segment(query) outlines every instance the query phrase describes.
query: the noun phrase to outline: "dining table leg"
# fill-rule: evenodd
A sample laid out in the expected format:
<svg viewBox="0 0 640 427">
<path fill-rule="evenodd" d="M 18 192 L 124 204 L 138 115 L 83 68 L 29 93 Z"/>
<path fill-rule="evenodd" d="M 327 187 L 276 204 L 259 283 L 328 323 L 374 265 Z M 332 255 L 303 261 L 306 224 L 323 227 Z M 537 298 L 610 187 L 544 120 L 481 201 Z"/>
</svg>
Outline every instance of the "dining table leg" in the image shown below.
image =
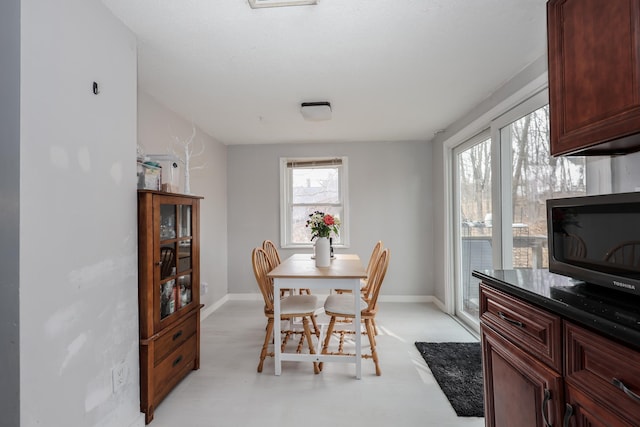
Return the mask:
<svg viewBox="0 0 640 427">
<path fill-rule="evenodd" d="M 279 297 L 281 288 L 278 277 L 274 281 L 274 330 L 273 334 L 274 348 L 275 375 L 281 375 L 281 347 L 280 343 L 281 331 L 281 314 L 280 299 Z"/>
<path fill-rule="evenodd" d="M 354 322 L 355 334 L 356 354 L 355 358 L 356 370 L 356 379 L 361 379 L 361 363 L 362 359 L 361 340 L 361 309 L 360 286 L 360 281 L 359 279 L 354 282 L 352 293 L 354 297 L 354 307 L 355 317 Z"/>
</svg>

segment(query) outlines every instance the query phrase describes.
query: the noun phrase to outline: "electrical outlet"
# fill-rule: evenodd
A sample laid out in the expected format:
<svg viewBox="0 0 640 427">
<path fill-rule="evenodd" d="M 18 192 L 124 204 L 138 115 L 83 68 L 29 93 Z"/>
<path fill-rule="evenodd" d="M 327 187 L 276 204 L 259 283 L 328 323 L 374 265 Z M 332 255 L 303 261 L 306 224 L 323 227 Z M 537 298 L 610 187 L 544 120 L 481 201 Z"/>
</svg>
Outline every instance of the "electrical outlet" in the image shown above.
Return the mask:
<svg viewBox="0 0 640 427">
<path fill-rule="evenodd" d="M 128 378 L 128 366 L 124 363 L 122 363 L 112 368 L 112 378 L 113 394 L 117 393 L 126 383 Z"/>
<path fill-rule="evenodd" d="M 208 290 L 208 283 L 204 282 L 201 282 L 200 293 L 203 295 L 207 294 Z"/>
</svg>

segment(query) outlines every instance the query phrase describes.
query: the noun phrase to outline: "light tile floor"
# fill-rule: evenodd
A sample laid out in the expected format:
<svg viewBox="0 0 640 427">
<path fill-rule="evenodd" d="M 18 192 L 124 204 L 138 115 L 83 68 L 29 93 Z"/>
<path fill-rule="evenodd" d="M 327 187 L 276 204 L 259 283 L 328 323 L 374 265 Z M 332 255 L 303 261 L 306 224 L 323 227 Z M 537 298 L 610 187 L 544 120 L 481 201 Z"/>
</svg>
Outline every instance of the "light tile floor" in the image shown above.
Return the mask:
<svg viewBox="0 0 640 427">
<path fill-rule="evenodd" d="M 382 374 L 377 378 L 372 360 L 363 360 L 362 380 L 355 380 L 353 364 L 325 363 L 323 371 L 314 376 L 311 363 L 284 362 L 282 376 L 275 377 L 273 358 L 267 358 L 262 374 L 255 372 L 265 331 L 266 319 L 262 312 L 262 303 L 257 301 L 229 301 L 203 321 L 201 332 L 201 368 L 185 378 L 157 408 L 150 427 L 303 426 L 307 427 L 326 426 L 436 426 L 440 427 L 467 426 L 484 426 L 484 419 L 457 417 L 414 345 L 414 341 L 477 341 L 474 336 L 432 304 L 382 302 L 377 317 L 379 332 L 377 346 Z"/>
</svg>

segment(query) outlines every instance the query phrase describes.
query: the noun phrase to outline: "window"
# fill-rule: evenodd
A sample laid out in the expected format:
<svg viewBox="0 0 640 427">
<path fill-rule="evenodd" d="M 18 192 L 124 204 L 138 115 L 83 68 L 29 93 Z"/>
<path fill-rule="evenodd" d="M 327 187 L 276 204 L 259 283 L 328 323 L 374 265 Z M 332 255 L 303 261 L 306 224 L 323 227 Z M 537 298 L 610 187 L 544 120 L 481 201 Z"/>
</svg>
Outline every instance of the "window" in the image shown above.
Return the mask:
<svg viewBox="0 0 640 427">
<path fill-rule="evenodd" d="M 284 158 L 280 159 L 281 185 L 281 247 L 312 247 L 310 230 L 306 226 L 307 217 L 316 210 L 331 214 L 340 218 L 341 223 L 339 236 L 333 238 L 334 246 L 348 246 L 348 235 L 347 182 L 347 157 L 340 158 Z"/>
</svg>

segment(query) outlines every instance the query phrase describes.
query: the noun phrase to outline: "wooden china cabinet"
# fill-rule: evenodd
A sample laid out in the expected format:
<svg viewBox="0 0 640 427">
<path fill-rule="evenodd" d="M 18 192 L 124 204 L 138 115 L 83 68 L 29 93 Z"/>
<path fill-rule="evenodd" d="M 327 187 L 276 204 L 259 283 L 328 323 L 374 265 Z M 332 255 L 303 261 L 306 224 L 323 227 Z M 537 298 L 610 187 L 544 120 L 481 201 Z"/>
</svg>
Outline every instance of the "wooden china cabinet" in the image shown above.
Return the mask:
<svg viewBox="0 0 640 427">
<path fill-rule="evenodd" d="M 175 194 L 145 190 L 138 190 L 139 297 L 140 375 L 141 410 L 144 414 L 147 425 L 153 418 L 155 408 L 177 383 L 191 371 L 199 368 L 200 338 L 200 309 L 199 286 L 200 280 L 199 261 L 200 253 L 199 230 L 199 204 L 201 197 Z"/>
</svg>

